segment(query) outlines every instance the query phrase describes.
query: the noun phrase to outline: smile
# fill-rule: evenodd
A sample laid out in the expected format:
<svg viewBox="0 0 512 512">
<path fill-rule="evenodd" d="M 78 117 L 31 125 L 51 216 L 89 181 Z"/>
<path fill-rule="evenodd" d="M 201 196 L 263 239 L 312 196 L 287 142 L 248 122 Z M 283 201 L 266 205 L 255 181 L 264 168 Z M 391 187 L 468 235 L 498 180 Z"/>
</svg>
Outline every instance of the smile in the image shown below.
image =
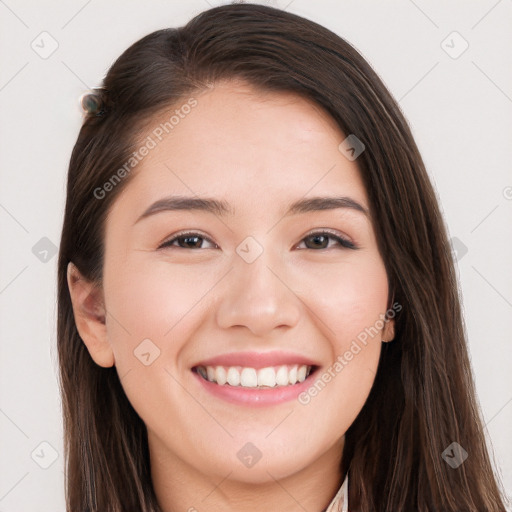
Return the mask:
<svg viewBox="0 0 512 512">
<path fill-rule="evenodd" d="M 194 369 L 202 378 L 210 382 L 223 386 L 229 385 L 233 387 L 250 388 L 262 388 L 260 389 L 292 386 L 298 383 L 302 383 L 308 377 L 314 366 L 293 364 L 295 365 L 287 365 L 271 366 L 257 369 L 251 367 L 231 366 L 227 367 L 223 366 L 197 366 Z"/>
</svg>

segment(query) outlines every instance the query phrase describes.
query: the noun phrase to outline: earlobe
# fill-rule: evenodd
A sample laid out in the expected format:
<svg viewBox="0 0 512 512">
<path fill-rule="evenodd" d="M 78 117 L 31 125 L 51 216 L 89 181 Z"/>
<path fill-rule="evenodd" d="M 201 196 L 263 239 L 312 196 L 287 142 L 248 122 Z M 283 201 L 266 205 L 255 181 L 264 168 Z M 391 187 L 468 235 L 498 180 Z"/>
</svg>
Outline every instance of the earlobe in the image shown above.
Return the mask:
<svg viewBox="0 0 512 512">
<path fill-rule="evenodd" d="M 392 342 L 395 336 L 395 320 L 393 319 L 387 319 L 384 326 L 382 334 L 382 342 Z"/>
<path fill-rule="evenodd" d="M 113 351 L 108 340 L 106 328 L 106 313 L 102 291 L 98 286 L 84 278 L 76 266 L 70 261 L 67 268 L 67 278 L 68 286 L 71 298 L 75 322 L 79 335 L 86 346 L 92 358 L 99 366 L 106 367 L 112 367 L 115 363 Z"/>
</svg>

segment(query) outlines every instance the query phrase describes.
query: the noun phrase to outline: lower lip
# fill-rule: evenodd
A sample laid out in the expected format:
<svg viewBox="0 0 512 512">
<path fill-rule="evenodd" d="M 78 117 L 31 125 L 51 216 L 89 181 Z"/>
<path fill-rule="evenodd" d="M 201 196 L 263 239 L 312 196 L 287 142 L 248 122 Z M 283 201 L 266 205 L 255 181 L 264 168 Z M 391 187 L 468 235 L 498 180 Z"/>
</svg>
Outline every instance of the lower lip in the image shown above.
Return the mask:
<svg viewBox="0 0 512 512">
<path fill-rule="evenodd" d="M 297 399 L 298 395 L 307 390 L 311 385 L 312 381 L 311 376 L 316 374 L 316 370 L 311 372 L 303 382 L 287 386 L 281 386 L 265 389 L 251 388 L 247 388 L 239 386 L 232 386 L 228 384 L 220 385 L 205 379 L 194 370 L 192 373 L 200 383 L 209 393 L 228 402 L 240 405 L 255 406 L 264 406 L 278 404 Z"/>
</svg>

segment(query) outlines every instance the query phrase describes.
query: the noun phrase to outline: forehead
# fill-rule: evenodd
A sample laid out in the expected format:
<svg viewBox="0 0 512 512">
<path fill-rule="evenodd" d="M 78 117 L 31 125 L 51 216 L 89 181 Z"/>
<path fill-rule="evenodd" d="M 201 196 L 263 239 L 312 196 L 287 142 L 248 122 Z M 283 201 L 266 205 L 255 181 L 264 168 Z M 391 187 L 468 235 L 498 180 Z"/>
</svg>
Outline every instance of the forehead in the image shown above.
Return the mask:
<svg viewBox="0 0 512 512">
<path fill-rule="evenodd" d="M 332 117 L 317 104 L 293 93 L 260 91 L 247 84 L 232 81 L 217 84 L 211 88 L 191 96 L 195 101 L 195 106 L 183 110 L 179 107 L 190 103 L 187 96 L 170 109 L 154 117 L 144 130 L 141 141 L 151 137 L 156 144 L 134 169 L 132 179 L 119 199 L 134 200 L 143 204 L 173 192 L 186 195 L 213 196 L 224 199 L 233 205 L 233 211 L 242 214 L 245 207 L 273 208 L 307 195 L 324 195 L 329 192 L 352 196 L 360 202 L 366 202 L 366 195 L 357 164 L 344 157 L 337 147 L 346 137 Z M 174 122 L 171 129 L 169 121 L 174 114 Z M 153 134 L 163 132 L 159 138 Z"/>
</svg>

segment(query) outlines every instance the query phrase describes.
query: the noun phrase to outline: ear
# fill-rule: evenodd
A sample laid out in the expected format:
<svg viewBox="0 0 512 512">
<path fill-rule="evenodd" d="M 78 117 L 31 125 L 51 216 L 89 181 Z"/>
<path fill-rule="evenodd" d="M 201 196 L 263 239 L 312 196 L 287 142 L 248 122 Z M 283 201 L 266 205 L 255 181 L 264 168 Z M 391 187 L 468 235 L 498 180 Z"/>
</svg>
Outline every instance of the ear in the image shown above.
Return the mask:
<svg viewBox="0 0 512 512">
<path fill-rule="evenodd" d="M 385 320 L 385 324 L 382 333 L 382 342 L 390 342 L 394 339 L 395 335 L 395 321 L 396 320 L 387 318 L 389 319 Z"/>
<path fill-rule="evenodd" d="M 113 352 L 108 340 L 105 321 L 106 315 L 102 289 L 85 279 L 74 264 L 70 262 L 67 268 L 67 280 L 71 298 L 76 326 L 79 334 L 96 364 L 105 368 L 113 366 L 115 361 Z"/>
</svg>

